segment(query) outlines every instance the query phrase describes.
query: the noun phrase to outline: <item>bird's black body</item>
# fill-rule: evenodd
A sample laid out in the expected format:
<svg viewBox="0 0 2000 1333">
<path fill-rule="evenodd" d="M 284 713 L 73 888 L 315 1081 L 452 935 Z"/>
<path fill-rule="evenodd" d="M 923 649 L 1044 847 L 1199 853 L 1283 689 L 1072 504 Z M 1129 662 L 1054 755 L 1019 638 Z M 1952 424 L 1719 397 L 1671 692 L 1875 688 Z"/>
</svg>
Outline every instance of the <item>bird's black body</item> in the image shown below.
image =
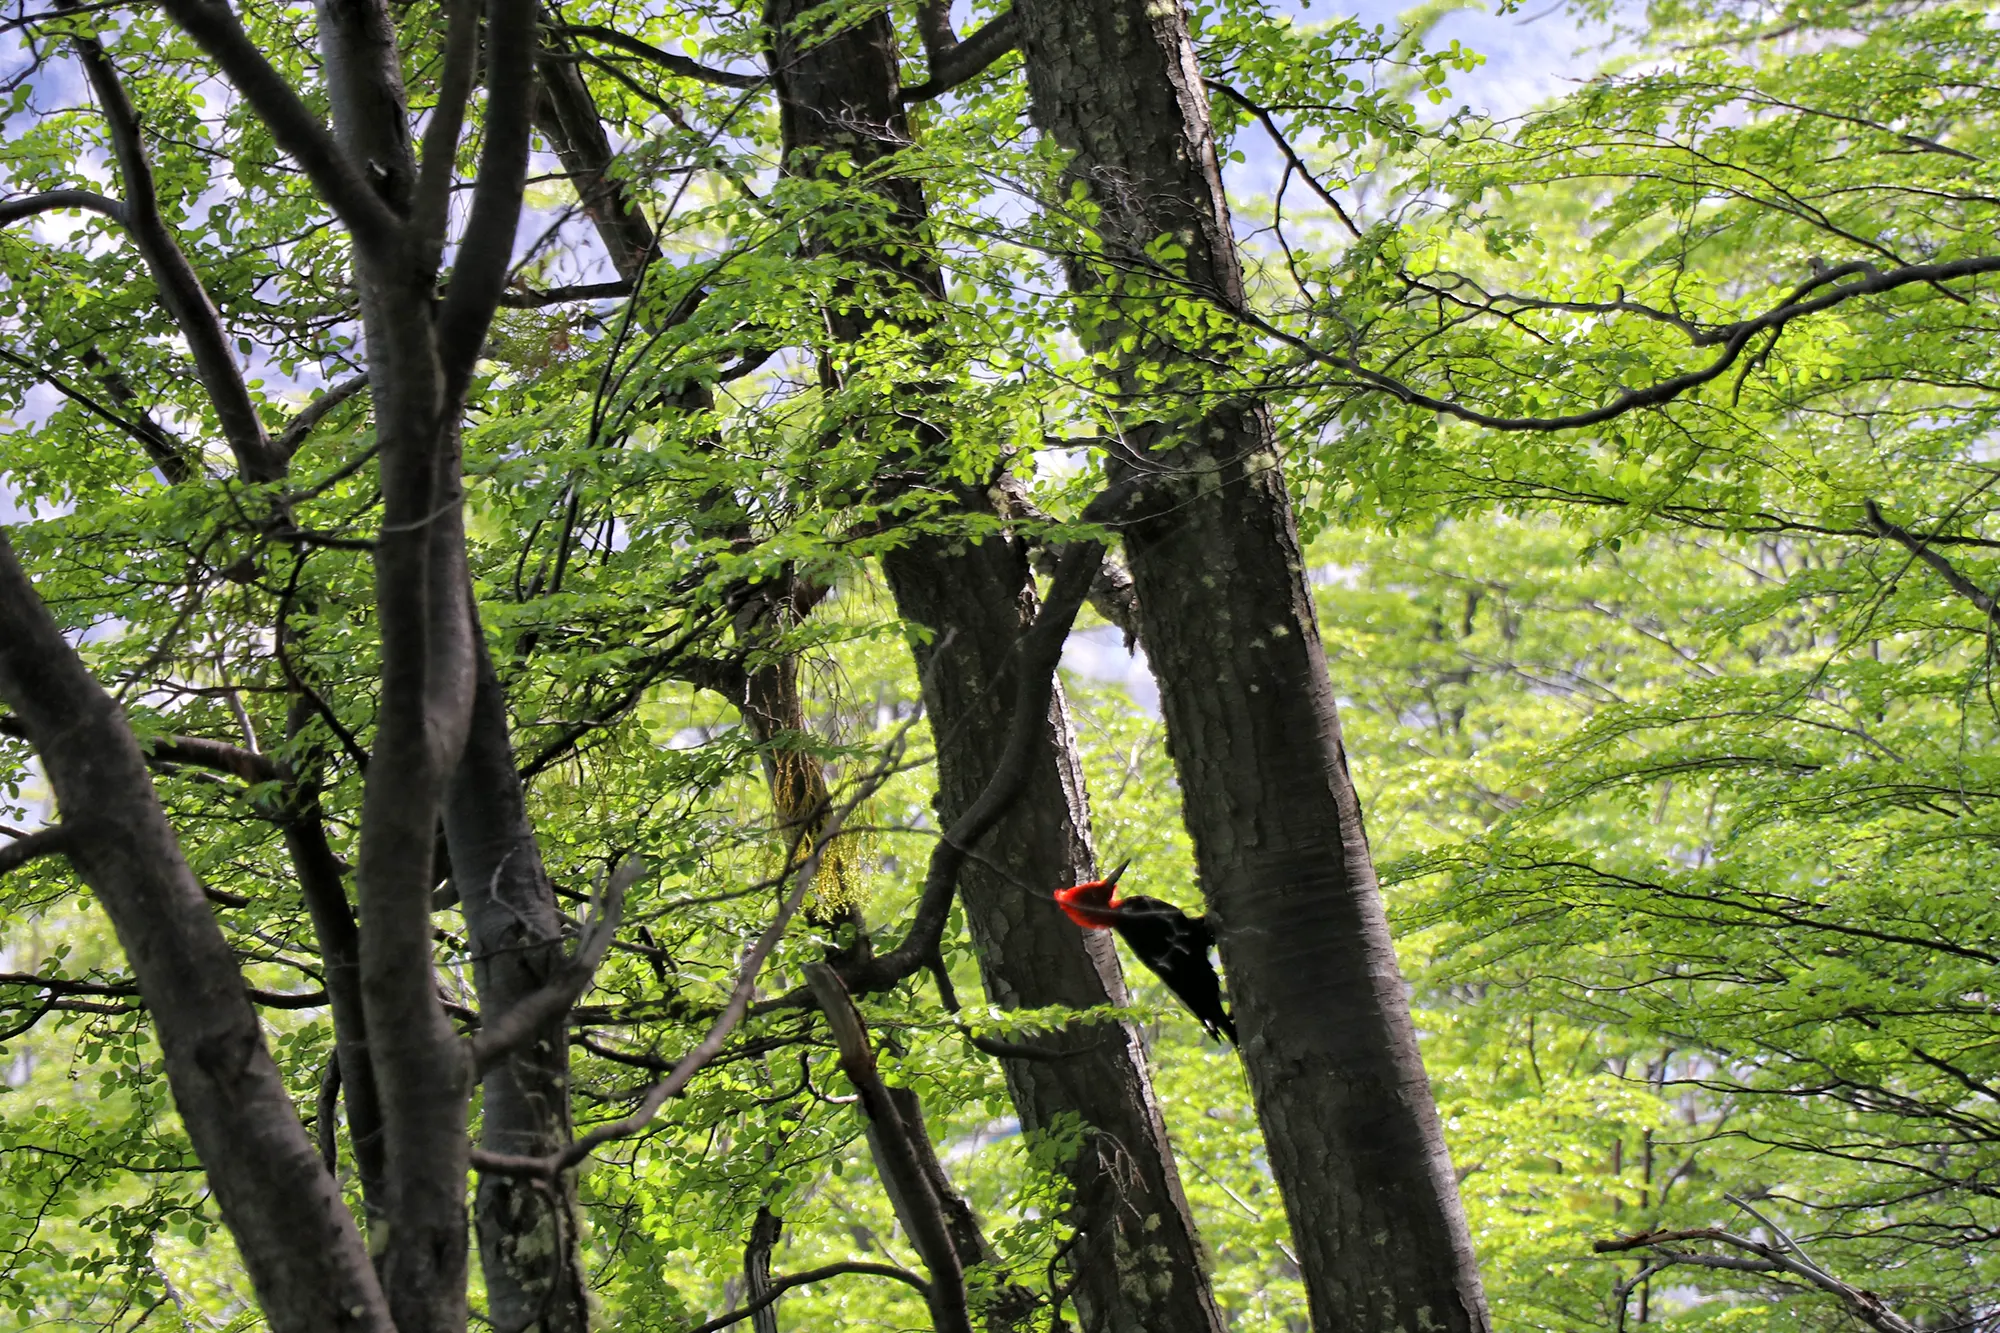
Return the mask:
<svg viewBox="0 0 2000 1333">
<path fill-rule="evenodd" d="M 1233 1021 L 1224 1007 L 1220 981 L 1208 957 L 1215 938 L 1204 917 L 1190 917 L 1168 902 L 1145 896 L 1121 897 L 1106 913 L 1113 927 L 1142 962 L 1166 983 L 1212 1036 L 1226 1036 L 1233 1046 L 1237 1039 Z"/>
</svg>

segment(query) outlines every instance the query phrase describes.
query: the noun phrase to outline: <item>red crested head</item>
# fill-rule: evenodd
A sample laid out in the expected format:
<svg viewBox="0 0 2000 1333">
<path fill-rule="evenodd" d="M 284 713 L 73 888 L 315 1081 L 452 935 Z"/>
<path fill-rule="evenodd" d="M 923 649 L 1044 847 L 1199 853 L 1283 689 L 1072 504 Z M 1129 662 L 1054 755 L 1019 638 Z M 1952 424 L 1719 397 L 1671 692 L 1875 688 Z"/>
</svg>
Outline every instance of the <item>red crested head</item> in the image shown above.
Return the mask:
<svg viewBox="0 0 2000 1333">
<path fill-rule="evenodd" d="M 1114 895 L 1119 879 L 1130 864 L 1129 859 L 1106 877 L 1055 891 L 1054 898 L 1057 904 L 1072 921 L 1085 929 L 1108 929 L 1113 926 L 1118 902 Z"/>
</svg>

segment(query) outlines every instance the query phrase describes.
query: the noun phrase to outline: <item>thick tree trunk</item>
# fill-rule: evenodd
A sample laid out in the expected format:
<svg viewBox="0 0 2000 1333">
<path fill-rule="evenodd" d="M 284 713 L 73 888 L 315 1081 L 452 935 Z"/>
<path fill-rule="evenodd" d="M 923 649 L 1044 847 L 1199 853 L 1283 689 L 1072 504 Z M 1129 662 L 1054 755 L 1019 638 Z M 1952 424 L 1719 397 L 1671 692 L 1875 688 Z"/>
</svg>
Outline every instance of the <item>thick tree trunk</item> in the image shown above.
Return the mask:
<svg viewBox="0 0 2000 1333">
<path fill-rule="evenodd" d="M 387 1303 L 353 1218 L 298 1116 L 265 1042 L 233 954 L 155 796 L 144 757 L 116 703 L 97 685 L 37 598 L 4 535 L 0 533 L 0 696 L 23 720 L 55 792 L 65 833 L 62 848 L 105 909 L 133 971 L 162 1050 L 175 1103 L 272 1328 L 282 1333 L 394 1333 Z"/>
<path fill-rule="evenodd" d="M 1084 1328 L 1126 1333 L 1211 1333 L 1223 1326 L 1153 1092 L 1140 1038 L 1131 1024 L 1105 1024 L 1041 1040 L 1068 1053 L 1062 1060 L 1010 1059 L 1003 1063 L 1012 1097 L 1026 1131 L 1045 1130 L 1065 1115 L 1077 1115 L 1090 1130 L 1082 1152 L 1066 1169 L 1076 1189 L 1075 1295 Z M 1077 930 L 1037 891 L 1092 877 L 1083 780 L 1059 696 L 1029 785 L 961 876 L 961 900 L 977 947 L 986 992 L 1006 1008 L 1089 1007 L 1128 1002 L 1111 935 Z M 932 643 L 917 648 L 932 729 L 940 741 L 938 811 L 947 826 L 975 801 L 1005 747 L 1013 689 L 1009 653 L 1035 612 L 1026 554 L 1012 543 L 996 538 L 952 552 L 942 539 L 921 539 L 885 557 L 884 566 L 902 615 L 935 631 Z"/>
<path fill-rule="evenodd" d="M 1222 1325 L 1134 1028 L 1126 1024 L 1097 1026 L 1050 1039 L 1067 1053 L 1060 1060 L 1006 1060 L 1008 1084 L 1024 1127 L 1032 1133 L 1072 1115 L 1091 1128 L 1084 1149 L 1068 1169 L 1076 1188 L 1075 1296 L 1085 1328 L 1113 1333 L 1216 1333 Z M 1055 911 L 1045 891 L 1089 876 L 1088 816 L 1074 747 L 1059 700 L 1024 791 L 961 877 L 961 893 L 989 996 L 1006 1007 L 1093 1007 L 1127 1000 L 1109 936 L 1078 931 Z M 1035 619 L 1033 580 L 1024 551 L 998 537 L 974 544 L 921 536 L 883 558 L 900 613 L 937 633 L 917 651 L 933 733 L 940 738 L 938 812 L 947 826 L 974 803 L 1004 751 L 1015 690 L 1009 664 L 1023 629 Z M 787 158 L 810 149 L 842 149 L 861 163 L 882 158 L 908 139 L 909 127 L 900 105 L 896 37 L 884 14 L 817 44 L 801 41 L 794 27 L 808 0 L 774 0 L 767 7 Z M 902 226 L 921 227 L 926 205 L 916 181 L 886 181 Z M 835 333 L 852 338 L 868 325 L 871 312 L 859 308 L 835 316 Z M 935 274 L 877 256 L 935 297 L 942 293 Z"/>
<path fill-rule="evenodd" d="M 1485 1330 L 1489 1321 L 1467 1230 L 1411 1021 L 1346 760 L 1299 544 L 1268 413 L 1241 402 L 1132 417 L 1124 476 L 1147 445 L 1165 446 L 1145 462 L 1167 469 L 1128 513 L 1125 542 L 1204 890 L 1218 933 L 1272 1168 L 1286 1200 L 1318 1330 Z M 1178 4 L 1135 0 L 1016 0 L 1036 121 L 1075 157 L 1069 174 L 1092 190 L 1106 252 L 1133 274 L 1147 244 L 1168 235 L 1186 251 L 1174 280 L 1199 297 L 1228 306 L 1242 302 L 1241 281 L 1197 63 Z M 1137 355 L 1171 371 L 1173 349 L 1141 342 Z M 1096 285 L 1091 267 L 1078 261 L 1072 279 L 1083 290 Z M 1114 323 L 1087 331 L 1106 345 L 1121 331 Z M 1156 419 L 1183 410 L 1192 419 L 1173 426 Z M 1120 388 L 1139 393 L 1137 374 Z"/>
</svg>

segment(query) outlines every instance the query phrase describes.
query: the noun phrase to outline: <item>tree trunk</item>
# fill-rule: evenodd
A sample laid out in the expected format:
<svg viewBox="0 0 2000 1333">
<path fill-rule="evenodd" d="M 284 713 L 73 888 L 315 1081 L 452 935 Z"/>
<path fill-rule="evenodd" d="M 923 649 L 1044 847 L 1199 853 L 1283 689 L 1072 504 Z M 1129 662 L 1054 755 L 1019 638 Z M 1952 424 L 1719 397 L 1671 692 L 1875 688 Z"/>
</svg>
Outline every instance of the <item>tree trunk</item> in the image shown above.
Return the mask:
<svg viewBox="0 0 2000 1333">
<path fill-rule="evenodd" d="M 1216 927 L 1272 1168 L 1286 1200 L 1317 1330 L 1485 1330 L 1489 1321 L 1463 1213 L 1421 1060 L 1345 756 L 1299 543 L 1268 412 L 1255 404 L 1165 405 L 1151 421 L 1135 409 L 1125 436 L 1134 452 L 1113 462 L 1114 480 L 1132 477 L 1134 459 L 1165 470 L 1127 511 L 1123 533 L 1203 887 Z M 1131 0 L 1016 0 L 1036 122 L 1074 156 L 1068 174 L 1092 190 L 1107 256 L 1139 275 L 1146 245 L 1167 235 L 1186 253 L 1161 287 L 1232 308 L 1244 296 L 1196 58 L 1178 4 Z M 1175 352 L 1117 317 L 1084 331 L 1101 348 L 1128 331 L 1143 338 L 1126 367 L 1175 378 Z M 1086 293 L 1098 284 L 1087 260 L 1076 262 L 1071 283 Z M 1118 388 L 1137 405 L 1141 375 L 1127 372 Z"/>
<path fill-rule="evenodd" d="M 1009 1059 L 1002 1063 L 1023 1128 L 1032 1134 L 1074 1114 L 1090 1129 L 1082 1150 L 1067 1169 L 1076 1191 L 1075 1295 L 1084 1328 L 1124 1333 L 1210 1333 L 1223 1327 L 1134 1026 L 1103 1024 L 1039 1041 L 1069 1053 L 1061 1060 Z M 1089 1007 L 1129 1002 L 1109 932 L 1081 932 L 1029 886 L 1054 887 L 1092 877 L 1083 779 L 1059 695 L 1029 785 L 961 876 L 961 896 L 989 998 L 1006 1008 Z M 1009 541 L 993 538 L 951 555 L 942 539 L 920 539 L 883 558 L 900 613 L 934 631 L 933 642 L 917 649 L 933 734 L 940 737 L 938 811 L 947 826 L 975 800 L 1005 746 L 1012 687 L 1009 652 L 1035 611 L 1026 553 Z"/>
<path fill-rule="evenodd" d="M 156 798 L 144 757 L 117 705 L 95 682 L 46 611 L 0 532 L 0 696 L 22 719 L 55 792 L 65 833 L 62 848 L 109 916 L 153 1022 L 174 1100 L 224 1218 L 235 1237 L 265 1317 L 278 1333 L 393 1333 L 389 1310 L 357 1227 L 297 1113 L 266 1045 L 237 962 Z"/>
<path fill-rule="evenodd" d="M 1043 1131 L 1065 1116 L 1078 1116 L 1091 1132 L 1068 1172 L 1076 1188 L 1075 1297 L 1086 1328 L 1117 1333 L 1216 1333 L 1222 1326 L 1134 1028 L 1125 1024 L 1096 1026 L 1049 1040 L 1067 1053 L 1058 1060 L 1009 1059 L 1003 1067 L 1025 1130 Z M 1106 935 L 1078 931 L 1028 885 L 1046 890 L 1089 877 L 1088 815 L 1074 746 L 1058 699 L 1030 783 L 961 878 L 961 893 L 989 997 L 1005 1007 L 1091 1007 L 1127 1001 L 1115 951 Z M 882 559 L 901 615 L 936 632 L 931 644 L 916 647 L 933 734 L 939 738 L 938 816 L 948 826 L 975 801 L 1005 748 L 1014 689 L 1009 663 L 1022 631 L 1035 618 L 1033 580 L 1024 551 L 999 537 L 973 544 L 920 535 Z M 774 0 L 767 7 L 787 160 L 808 149 L 839 149 L 866 163 L 893 153 L 910 133 L 900 105 L 896 37 L 884 14 L 817 44 L 804 43 L 793 29 L 808 0 Z M 916 181 L 886 181 L 901 226 L 921 228 L 926 204 Z M 901 272 L 919 289 L 941 299 L 938 274 L 876 252 L 874 261 Z M 854 338 L 871 320 L 865 308 L 836 316 L 835 334 Z M 934 430 L 921 444 L 938 448 L 943 440 Z M 964 493 L 957 503 L 970 509 L 977 496 Z"/>
<path fill-rule="evenodd" d="M 547 982 L 564 961 L 560 913 L 541 858 L 514 755 L 505 692 L 474 621 L 476 688 L 468 741 L 446 795 L 444 822 L 453 875 L 475 964 L 474 981 L 483 1015 L 496 1018 Z M 581 1333 L 589 1327 L 588 1285 L 579 1246 L 581 1225 L 573 1175 L 551 1184 L 494 1173 L 481 1175 L 474 1201 L 474 1219 L 486 1288 L 488 1320 L 502 1333 Z M 635 280 L 652 248 L 652 231 L 609 171 L 613 153 L 576 63 L 550 47 L 537 59 L 536 121 L 571 177 L 621 278 Z M 567 1147 L 572 1135 L 567 1019 L 561 1017 L 485 1074 L 482 1082 L 480 1147 L 498 1155 L 549 1156 Z"/>
<path fill-rule="evenodd" d="M 565 963 L 560 916 L 541 858 L 514 759 L 504 693 L 483 644 L 477 644 L 478 677 L 469 737 L 445 799 L 444 822 L 454 880 L 463 911 L 482 1014 L 495 1018 L 547 984 Z M 487 1316 L 499 1333 L 583 1333 L 589 1326 L 587 1283 L 579 1248 L 579 1224 L 573 1174 L 551 1183 L 489 1172 L 480 1177 L 475 1198 L 475 1221 L 487 1294 Z M 496 1154 L 547 1157 L 568 1146 L 571 1136 L 567 1015 L 552 1018 L 532 1040 L 487 1071 L 482 1081 L 480 1146 Z"/>
</svg>

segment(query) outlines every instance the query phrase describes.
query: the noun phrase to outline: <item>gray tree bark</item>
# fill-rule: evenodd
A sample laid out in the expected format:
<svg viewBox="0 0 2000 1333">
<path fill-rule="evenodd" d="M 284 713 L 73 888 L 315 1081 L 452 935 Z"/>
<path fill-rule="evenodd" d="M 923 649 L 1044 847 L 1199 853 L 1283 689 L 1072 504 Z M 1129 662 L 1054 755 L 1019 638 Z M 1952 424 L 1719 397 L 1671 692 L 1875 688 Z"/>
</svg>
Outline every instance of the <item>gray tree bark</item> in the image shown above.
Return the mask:
<svg viewBox="0 0 2000 1333">
<path fill-rule="evenodd" d="M 1083 1151 L 1067 1168 L 1076 1192 L 1075 1298 L 1085 1327 L 1119 1333 L 1218 1333 L 1222 1324 L 1134 1027 L 1108 1023 L 1066 1033 L 1045 1043 L 1064 1051 L 1060 1060 L 1004 1060 L 1009 1089 L 1026 1131 L 1043 1131 L 1068 1115 L 1089 1128 Z M 1080 932 L 1055 910 L 1047 893 L 1091 875 L 1087 804 L 1074 745 L 1059 697 L 1031 764 L 1031 779 L 959 880 L 988 995 L 1003 1007 L 1090 1007 L 1127 1002 L 1118 960 L 1108 936 Z M 973 543 L 919 534 L 882 559 L 900 614 L 935 633 L 914 646 L 939 755 L 938 816 L 947 827 L 975 802 L 1005 750 L 1016 686 L 1010 660 L 1036 609 L 1032 573 L 1023 547 L 1001 537 Z M 897 43 L 886 14 L 852 26 L 825 40 L 802 39 L 798 24 L 807 0 L 772 0 L 767 8 L 786 157 L 799 170 L 811 151 L 841 150 L 862 164 L 881 160 L 909 141 L 909 126 L 900 101 Z M 880 186 L 892 199 L 898 226 L 920 234 L 927 208 L 918 182 L 890 177 Z M 868 257 L 934 299 L 943 299 L 937 271 L 873 248 Z M 856 339 L 873 319 L 860 307 L 832 315 L 835 336 Z M 943 446 L 942 431 L 920 429 L 918 450 Z M 963 513 L 986 507 L 973 491 L 954 498 Z"/>
<path fill-rule="evenodd" d="M 235 1236 L 265 1316 L 279 1333 L 395 1333 L 387 1302 L 357 1227 L 295 1109 L 269 1052 L 235 958 L 155 796 L 147 764 L 118 705 L 99 687 L 40 602 L 4 534 L 0 532 L 0 698 L 19 716 L 46 769 L 61 815 L 61 848 L 104 907 L 133 971 L 162 1049 L 174 1099 L 225 1220 Z"/>
<path fill-rule="evenodd" d="M 1123 268 L 1122 303 L 1083 335 L 1100 347 L 1131 331 L 1142 339 L 1117 387 L 1127 397 L 1126 454 L 1111 461 L 1115 481 L 1152 474 L 1121 524 L 1204 893 L 1218 936 L 1260 1120 L 1297 1243 L 1316 1330 L 1485 1330 L 1489 1320 L 1462 1208 L 1414 1032 L 1352 783 L 1271 418 L 1256 402 L 1147 403 L 1138 368 L 1199 381 L 1194 355 L 1162 343 L 1143 327 L 1147 288 L 1240 307 L 1243 288 L 1198 65 L 1179 4 L 1142 0 L 1016 0 L 1036 123 L 1073 155 L 1068 176 L 1089 188 L 1106 260 Z M 1085 293 L 1101 288 L 1103 269 L 1082 256 L 1072 264 L 1072 286 Z M 1146 257 L 1146 246 L 1164 235 L 1186 254 L 1163 270 Z"/>
<path fill-rule="evenodd" d="M 561 922 L 514 762 L 505 695 L 482 643 L 477 651 L 477 685 L 467 743 L 446 794 L 444 828 L 474 964 L 474 981 L 483 1014 L 491 1021 L 553 981 L 565 962 Z M 588 1290 L 579 1247 L 580 1226 L 573 1174 L 548 1183 L 488 1172 L 480 1177 L 473 1207 L 490 1322 L 502 1333 L 582 1333 L 589 1328 Z M 530 1041 L 487 1071 L 482 1079 L 480 1146 L 491 1153 L 548 1157 L 567 1147 L 571 1139 L 569 1053 L 566 1014 L 547 1021 Z"/>
</svg>

